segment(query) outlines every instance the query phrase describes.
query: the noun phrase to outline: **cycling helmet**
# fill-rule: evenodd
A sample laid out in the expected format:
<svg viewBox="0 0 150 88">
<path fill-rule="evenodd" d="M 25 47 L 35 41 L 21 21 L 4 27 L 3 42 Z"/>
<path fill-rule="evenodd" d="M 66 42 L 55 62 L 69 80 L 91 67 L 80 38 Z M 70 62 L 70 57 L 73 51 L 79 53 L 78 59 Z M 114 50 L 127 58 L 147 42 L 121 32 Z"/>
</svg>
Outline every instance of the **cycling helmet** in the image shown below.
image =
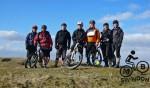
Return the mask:
<svg viewBox="0 0 150 88">
<path fill-rule="evenodd" d="M 114 24 L 119 24 L 119 21 L 118 20 L 114 20 L 113 23 Z"/>
<path fill-rule="evenodd" d="M 89 24 L 90 23 L 91 24 L 95 24 L 95 20 L 90 20 Z"/>
<path fill-rule="evenodd" d="M 47 29 L 47 26 L 46 25 L 42 25 L 41 29 L 42 28 L 43 29 Z"/>
</svg>

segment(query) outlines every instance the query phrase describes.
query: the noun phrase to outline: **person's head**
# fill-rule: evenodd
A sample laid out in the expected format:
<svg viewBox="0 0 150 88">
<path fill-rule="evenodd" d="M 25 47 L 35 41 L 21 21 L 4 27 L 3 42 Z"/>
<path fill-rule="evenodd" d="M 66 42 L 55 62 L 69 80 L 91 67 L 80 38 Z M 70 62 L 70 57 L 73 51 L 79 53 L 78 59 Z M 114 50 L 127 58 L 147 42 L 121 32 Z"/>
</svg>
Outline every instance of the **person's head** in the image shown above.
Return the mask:
<svg viewBox="0 0 150 88">
<path fill-rule="evenodd" d="M 113 27 L 115 28 L 119 27 L 119 21 L 118 20 L 114 20 L 113 23 Z"/>
<path fill-rule="evenodd" d="M 131 54 L 134 55 L 135 53 L 134 49 L 133 51 L 132 49 Z"/>
<path fill-rule="evenodd" d="M 42 28 L 43 33 L 44 32 L 47 30 L 47 26 L 46 25 L 42 25 L 41 30 Z"/>
<path fill-rule="evenodd" d="M 67 24 L 66 23 L 62 23 L 61 26 L 61 30 L 66 30 L 67 28 Z"/>
<path fill-rule="evenodd" d="M 89 25 L 90 23 L 90 28 L 95 28 L 95 21 L 94 20 L 90 20 Z"/>
<path fill-rule="evenodd" d="M 109 28 L 109 24 L 107 23 L 105 23 L 103 24 L 104 30 L 108 30 Z"/>
<path fill-rule="evenodd" d="M 83 23 L 84 22 L 81 21 L 77 22 L 77 25 L 78 29 L 82 29 L 83 27 Z"/>
<path fill-rule="evenodd" d="M 36 26 L 38 25 L 34 25 L 33 27 L 32 25 L 32 32 L 37 32 L 38 27 Z"/>
</svg>

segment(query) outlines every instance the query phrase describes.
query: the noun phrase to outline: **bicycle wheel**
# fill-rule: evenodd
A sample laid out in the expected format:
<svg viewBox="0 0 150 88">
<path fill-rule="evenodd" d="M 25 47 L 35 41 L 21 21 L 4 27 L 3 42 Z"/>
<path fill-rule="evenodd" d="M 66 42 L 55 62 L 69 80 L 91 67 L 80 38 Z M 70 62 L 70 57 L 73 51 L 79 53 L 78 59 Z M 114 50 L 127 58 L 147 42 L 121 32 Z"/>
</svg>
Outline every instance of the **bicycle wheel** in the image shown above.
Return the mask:
<svg viewBox="0 0 150 88">
<path fill-rule="evenodd" d="M 72 55 L 71 53 L 67 54 L 67 55 L 64 61 L 64 66 L 70 69 L 76 69 L 79 65 L 80 67 L 80 65 L 82 61 L 83 57 L 80 53 L 81 52 L 72 52 Z"/>
<path fill-rule="evenodd" d="M 30 60 L 29 61 L 30 68 L 37 68 L 36 63 L 37 65 L 38 59 L 38 55 L 37 54 L 33 54 Z"/>
</svg>

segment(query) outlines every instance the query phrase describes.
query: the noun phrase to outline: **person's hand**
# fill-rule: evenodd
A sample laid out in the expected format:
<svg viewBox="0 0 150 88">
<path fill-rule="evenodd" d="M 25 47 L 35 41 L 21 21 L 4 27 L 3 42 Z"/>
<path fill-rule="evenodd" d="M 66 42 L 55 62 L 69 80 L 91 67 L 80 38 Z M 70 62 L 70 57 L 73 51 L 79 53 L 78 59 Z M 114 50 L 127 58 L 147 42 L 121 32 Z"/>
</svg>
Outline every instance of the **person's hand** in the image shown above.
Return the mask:
<svg viewBox="0 0 150 88">
<path fill-rule="evenodd" d="M 99 45 L 99 43 L 96 43 L 96 47 L 100 46 Z"/>
<path fill-rule="evenodd" d="M 30 49 L 29 48 L 28 44 L 27 46 L 26 44 L 26 50 Z"/>
<path fill-rule="evenodd" d="M 52 51 L 52 47 L 50 47 L 50 53 Z"/>
<path fill-rule="evenodd" d="M 70 47 L 70 46 L 68 46 L 67 48 L 69 51 Z"/>
<path fill-rule="evenodd" d="M 109 42 L 109 39 L 107 37 L 106 41 Z"/>
<path fill-rule="evenodd" d="M 57 45 L 54 46 L 56 47 L 54 48 L 59 49 L 59 46 Z"/>
</svg>

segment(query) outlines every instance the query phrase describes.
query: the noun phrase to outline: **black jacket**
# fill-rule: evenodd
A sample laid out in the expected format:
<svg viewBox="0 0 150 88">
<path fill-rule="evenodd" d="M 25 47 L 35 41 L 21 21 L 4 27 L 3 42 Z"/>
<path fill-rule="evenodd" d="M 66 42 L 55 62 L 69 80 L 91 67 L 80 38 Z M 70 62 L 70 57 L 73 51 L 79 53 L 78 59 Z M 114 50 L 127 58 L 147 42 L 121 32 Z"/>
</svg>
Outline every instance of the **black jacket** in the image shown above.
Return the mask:
<svg viewBox="0 0 150 88">
<path fill-rule="evenodd" d="M 101 36 L 102 34 L 101 39 L 102 44 L 107 44 L 105 43 L 109 44 L 107 43 L 112 44 L 112 34 L 110 29 L 107 31 L 103 30 L 103 32 L 101 32 Z"/>
<path fill-rule="evenodd" d="M 113 44 L 116 44 L 120 47 L 122 44 L 124 34 L 123 30 L 119 27 L 115 29 L 112 29 L 113 40 Z"/>
<path fill-rule="evenodd" d="M 71 41 L 71 37 L 69 32 L 66 30 L 61 30 L 57 32 L 55 39 L 55 47 L 59 47 L 57 46 L 62 45 L 64 49 L 65 48 L 70 48 Z"/>
<path fill-rule="evenodd" d="M 82 42 L 85 37 L 85 33 L 84 29 L 76 29 L 73 33 L 72 37 L 73 43 Z"/>
</svg>

